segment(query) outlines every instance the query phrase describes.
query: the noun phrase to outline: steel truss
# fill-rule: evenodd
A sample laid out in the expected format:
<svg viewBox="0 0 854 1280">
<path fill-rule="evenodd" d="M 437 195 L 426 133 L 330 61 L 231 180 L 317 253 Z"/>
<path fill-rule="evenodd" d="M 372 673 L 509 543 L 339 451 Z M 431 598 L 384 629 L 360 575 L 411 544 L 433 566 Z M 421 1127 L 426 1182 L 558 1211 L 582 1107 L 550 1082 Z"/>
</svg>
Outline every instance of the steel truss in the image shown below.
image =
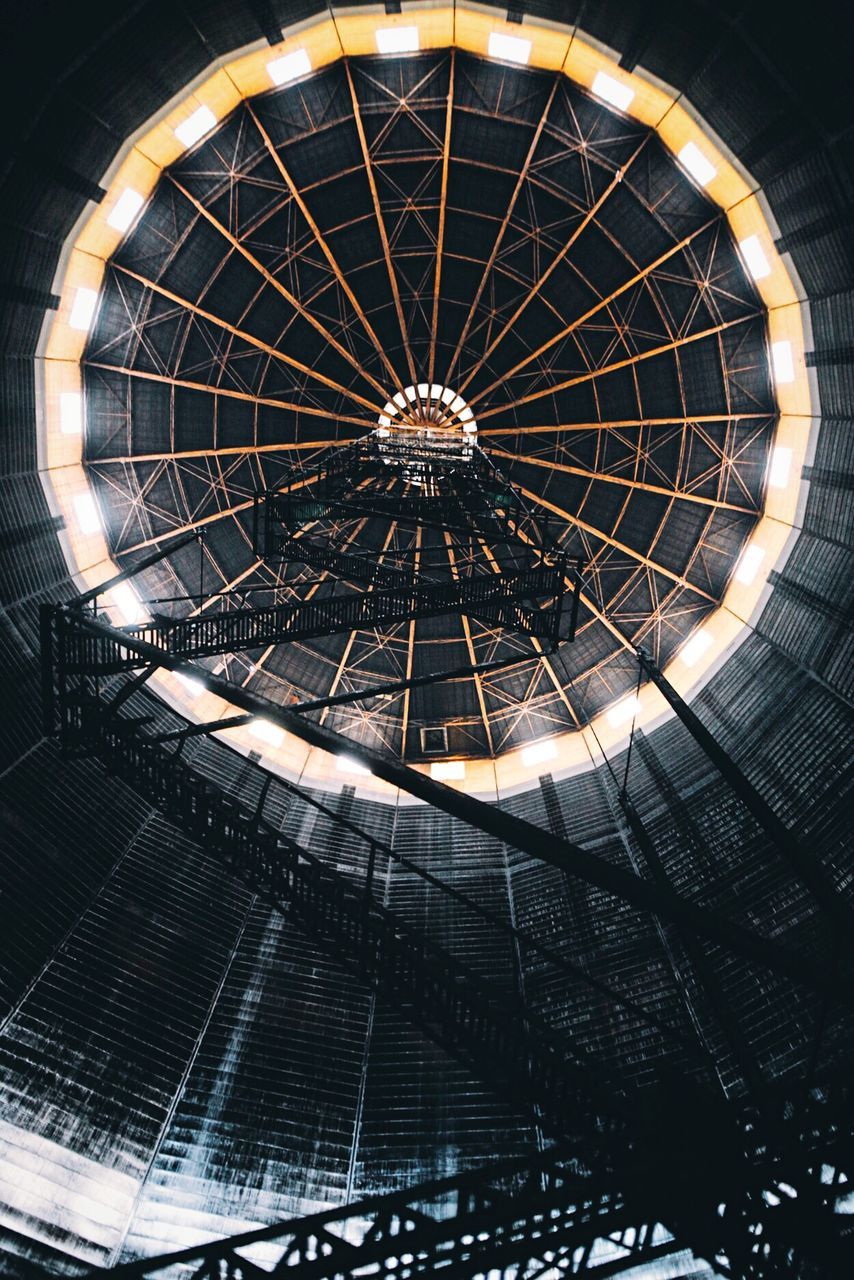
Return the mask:
<svg viewBox="0 0 854 1280">
<path fill-rule="evenodd" d="M 556 1268 L 565 1276 L 610 1276 L 648 1261 L 664 1258 L 681 1248 L 670 1232 L 652 1217 L 636 1211 L 634 1218 L 618 1193 L 579 1178 L 571 1156 L 555 1151 L 531 1160 L 498 1163 L 478 1171 L 417 1186 L 391 1195 L 368 1198 L 342 1209 L 334 1209 L 197 1248 L 119 1266 L 108 1274 L 124 1278 L 169 1274 L 171 1268 L 189 1268 L 189 1276 L 263 1280 L 271 1273 L 252 1262 L 253 1245 L 282 1255 L 273 1275 L 295 1268 L 305 1280 L 343 1280 L 363 1271 L 378 1276 L 444 1275 L 463 1278 L 489 1271 L 531 1280 Z"/>
<path fill-rule="evenodd" d="M 386 438 L 377 431 L 359 440 L 325 451 L 311 467 L 292 466 L 276 488 L 256 495 L 253 513 L 253 551 L 267 561 L 299 555 L 300 546 L 293 535 L 306 523 L 330 518 L 334 513 L 380 518 L 404 527 L 427 526 L 472 537 L 489 538 L 531 558 L 556 547 L 548 512 L 536 513 L 518 489 L 511 484 L 478 446 L 468 445 L 464 455 L 456 448 L 397 435 Z M 414 489 L 410 482 L 390 486 L 416 469 L 424 476 L 424 493 Z M 336 572 L 332 555 L 329 564 L 320 566 Z"/>
<path fill-rule="evenodd" d="M 846 1167 L 851 1155 L 851 1097 L 848 1090 L 813 1090 L 796 1104 L 765 1098 L 761 1110 L 727 1104 L 683 1075 L 640 1090 L 607 1073 L 564 1033 L 558 1034 L 491 983 L 482 980 L 383 907 L 372 892 L 378 842 L 367 836 L 371 851 L 363 876 L 337 873 L 194 772 L 168 742 L 147 735 L 145 719 L 123 714 L 125 684 L 72 674 L 52 630 L 54 615 L 44 610 L 45 688 L 58 684 L 62 744 L 68 752 L 96 754 L 112 770 L 162 808 L 165 814 L 312 932 L 349 966 L 395 1001 L 413 1022 L 502 1094 L 536 1109 L 555 1138 L 571 1141 L 576 1189 L 562 1185 L 563 1210 L 536 1202 L 530 1222 L 558 1223 L 549 1242 L 567 1267 L 585 1256 L 576 1252 L 591 1240 L 664 1222 L 676 1240 L 744 1277 L 845 1275 L 852 1262 L 841 1218 L 832 1211 L 840 1189 L 821 1178 L 822 1166 Z M 479 1255 L 499 1266 L 529 1261 L 530 1240 L 507 1215 L 507 1204 L 495 1203 L 478 1238 Z M 409 1275 L 440 1268 L 444 1228 L 415 1216 L 407 1228 L 407 1253 L 427 1255 Z M 335 1266 L 341 1275 L 341 1257 L 332 1258 L 324 1232 L 313 1256 L 310 1245 L 290 1247 L 282 1266 Z M 360 1246 L 345 1248 L 353 1271 L 367 1263 L 378 1240 L 368 1232 Z M 67 628 L 114 636 L 120 634 L 78 614 L 66 619 Z M 237 1266 L 229 1244 L 220 1254 L 195 1252 L 205 1265 L 219 1255 L 231 1268 Z M 133 638 L 155 666 L 163 656 Z M 467 1254 L 454 1274 L 472 1274 Z M 504 1246 L 522 1250 L 511 1258 Z"/>
<path fill-rule="evenodd" d="M 470 578 L 319 599 L 298 599 L 275 605 L 179 619 L 164 618 L 130 629 L 127 636 L 161 648 L 176 658 L 192 659 L 240 652 L 359 628 L 383 626 L 455 612 L 473 615 L 493 625 L 506 627 L 555 642 L 558 638 L 566 572 L 562 556 L 555 565 L 539 565 L 517 574 Z M 129 670 L 140 665 L 134 651 L 103 637 L 87 635 L 58 621 L 68 672 L 97 675 Z M 528 603 L 535 598 L 546 598 L 543 608 Z"/>
</svg>

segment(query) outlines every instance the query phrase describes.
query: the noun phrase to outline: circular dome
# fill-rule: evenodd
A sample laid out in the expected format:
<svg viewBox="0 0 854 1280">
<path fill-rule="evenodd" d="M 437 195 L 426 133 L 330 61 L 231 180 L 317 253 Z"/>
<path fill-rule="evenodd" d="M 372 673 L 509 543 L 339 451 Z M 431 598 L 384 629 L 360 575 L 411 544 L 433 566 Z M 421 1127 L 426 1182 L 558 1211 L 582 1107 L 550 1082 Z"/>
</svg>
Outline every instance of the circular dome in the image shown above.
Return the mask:
<svg viewBox="0 0 854 1280">
<path fill-rule="evenodd" d="M 170 166 L 107 265 L 100 303 L 84 354 L 86 409 L 85 465 L 103 514 L 113 555 L 124 565 L 179 529 L 206 525 L 202 609 L 225 608 L 254 587 L 266 600 L 333 588 L 329 579 L 298 563 L 262 563 L 252 551 L 252 494 L 277 485 L 323 450 L 378 430 L 468 430 L 529 503 L 548 517 L 561 548 L 586 563 L 577 640 L 546 656 L 532 640 L 457 617 L 431 619 L 228 657 L 227 676 L 276 702 L 291 703 L 443 669 L 515 657 L 519 664 L 489 678 L 473 677 L 328 712 L 326 723 L 358 741 L 416 760 L 424 757 L 425 730 L 442 726 L 449 755 L 488 756 L 579 725 L 635 688 L 636 669 L 629 646 L 643 642 L 664 665 L 722 599 L 743 545 L 758 521 L 777 408 L 769 373 L 766 315 L 724 214 L 699 185 L 710 178 L 686 149 L 677 160 L 656 133 L 563 75 L 446 50 L 342 60 L 243 102 L 221 123 L 189 118 L 213 127 Z M 334 533 L 349 546 L 384 559 L 414 547 L 414 534 L 380 518 L 339 520 Z M 151 598 L 199 592 L 198 558 L 185 551 L 142 580 Z M 430 551 L 453 558 L 440 536 Z"/>
</svg>

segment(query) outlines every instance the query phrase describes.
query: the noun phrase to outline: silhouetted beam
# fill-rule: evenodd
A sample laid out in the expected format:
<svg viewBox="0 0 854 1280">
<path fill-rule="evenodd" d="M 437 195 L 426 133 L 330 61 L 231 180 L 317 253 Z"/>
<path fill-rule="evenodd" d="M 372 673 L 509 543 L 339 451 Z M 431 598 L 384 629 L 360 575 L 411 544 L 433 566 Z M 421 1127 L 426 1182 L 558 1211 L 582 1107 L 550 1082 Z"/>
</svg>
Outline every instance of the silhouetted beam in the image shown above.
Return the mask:
<svg viewBox="0 0 854 1280">
<path fill-rule="evenodd" d="M 454 789 L 394 759 L 346 737 L 324 726 L 194 667 L 137 636 L 88 618 L 75 619 L 75 628 L 95 639 L 133 650 L 143 662 L 201 677 L 209 691 L 247 712 L 273 721 L 310 745 L 335 756 L 354 757 L 377 777 L 540 861 L 552 864 L 639 910 L 680 923 L 705 938 L 848 1007 L 854 1007 L 854 982 L 849 976 L 814 965 L 809 957 L 793 952 L 648 881 L 501 808 Z"/>
<path fill-rule="evenodd" d="M 120 583 L 156 564 L 167 556 L 173 554 L 192 542 L 197 541 L 200 536 L 194 528 L 177 537 L 171 545 L 158 547 L 158 550 L 144 557 L 135 564 L 119 572 L 96 587 L 70 600 L 69 604 L 73 607 L 81 607 L 91 602 Z"/>
<path fill-rule="evenodd" d="M 150 741 L 160 744 L 175 741 L 183 741 L 189 738 L 240 727 L 250 724 L 254 718 L 249 714 L 226 717 L 216 721 L 190 725 L 182 729 L 153 736 Z"/>
<path fill-rule="evenodd" d="M 289 710 L 301 714 L 339 705 L 395 694 L 416 688 L 425 687 L 448 680 L 468 678 L 494 672 L 531 661 L 529 654 L 523 654 L 512 658 L 487 663 L 466 665 L 417 677 L 408 677 L 396 682 L 379 684 L 358 689 L 295 705 L 289 706 Z"/>
<path fill-rule="evenodd" d="M 848 904 L 846 894 L 836 888 L 826 875 L 819 861 L 804 848 L 791 830 L 785 825 L 732 758 L 668 681 L 660 669 L 641 647 L 636 651 L 643 671 L 656 686 L 699 745 L 770 838 L 775 848 L 838 928 L 838 936 L 847 949 L 854 949 L 854 914 Z"/>
</svg>

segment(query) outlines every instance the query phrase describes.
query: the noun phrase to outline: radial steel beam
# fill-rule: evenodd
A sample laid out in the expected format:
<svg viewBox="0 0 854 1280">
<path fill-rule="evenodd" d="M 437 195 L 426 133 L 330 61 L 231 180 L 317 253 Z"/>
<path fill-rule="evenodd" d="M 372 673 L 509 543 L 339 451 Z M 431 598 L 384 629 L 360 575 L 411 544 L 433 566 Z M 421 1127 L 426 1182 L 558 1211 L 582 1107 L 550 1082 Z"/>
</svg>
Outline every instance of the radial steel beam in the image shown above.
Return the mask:
<svg viewBox="0 0 854 1280">
<path fill-rule="evenodd" d="M 319 246 L 336 279 L 349 301 L 398 391 L 403 391 L 403 385 L 381 342 L 311 212 L 302 194 L 279 153 L 261 122 L 251 103 L 247 100 L 245 105 L 274 163 Z"/>
<path fill-rule="evenodd" d="M 572 322 L 521 360 L 508 371 L 471 399 L 472 405 L 491 391 L 502 382 L 513 376 L 610 305 L 631 288 L 640 283 L 674 256 L 689 246 L 693 240 L 723 219 L 724 213 L 719 213 L 667 250 L 651 263 L 638 271 L 626 281 Z M 569 243 L 557 256 L 543 276 L 539 279 L 485 353 L 481 363 L 485 361 L 551 274 L 573 243 L 572 237 Z M 615 187 L 622 179 L 624 171 L 620 171 L 579 229 L 579 234 Z M 465 380 L 461 388 L 462 393 L 474 374 Z M 632 163 L 640 151 L 639 147 L 627 164 Z"/>
<path fill-rule="evenodd" d="M 728 412 L 717 414 L 650 418 L 616 419 L 601 421 L 540 424 L 478 429 L 478 437 L 495 437 L 506 436 L 514 438 L 521 435 L 551 433 L 557 435 L 577 432 L 582 433 L 675 425 L 690 426 L 714 422 L 744 421 L 758 419 L 773 421 L 773 415 L 769 413 L 757 413 Z"/>
<path fill-rule="evenodd" d="M 573 475 L 587 479 L 652 493 L 668 498 L 743 514 L 759 516 L 762 509 L 746 507 L 688 491 L 674 489 L 614 473 L 598 471 L 536 456 L 526 456 L 509 452 L 497 444 L 494 449 L 503 459 Z"/>
<path fill-rule="evenodd" d="M 650 349 L 550 385 L 519 397 L 514 400 L 479 411 L 478 422 L 495 415 L 617 371 L 632 367 L 645 361 L 719 334 L 725 331 L 757 319 L 763 313 L 755 311 L 731 320 L 722 322 L 703 330 L 674 339 Z M 480 397 L 472 397 L 472 402 Z"/>
<path fill-rule="evenodd" d="M 90 360 L 84 360 L 84 367 L 115 373 L 141 380 L 146 380 L 229 398 L 309 416 L 322 417 L 328 421 L 344 422 L 360 427 L 364 433 L 374 426 L 375 418 L 362 418 L 337 412 L 333 415 L 328 409 L 297 402 L 259 396 L 206 383 L 202 383 L 163 374 Z M 140 457 L 130 456 L 127 461 L 139 461 Z M 289 445 L 274 446 L 285 449 Z M 310 447 L 297 445 L 293 447 Z M 330 443 L 340 443 L 336 440 Z M 92 460 L 87 460 L 88 466 Z"/>
<path fill-rule="evenodd" d="M 447 207 L 447 195 L 453 111 L 456 52 L 453 45 L 450 52 L 449 83 L 444 134 L 440 198 L 434 283 L 432 316 L 428 373 L 428 381 L 432 388 L 435 375 L 436 351 L 439 317 L 439 310 L 445 226 Z"/>
<path fill-rule="evenodd" d="M 239 239 L 235 236 L 195 197 L 182 185 L 172 173 L 167 171 L 170 181 L 181 194 L 191 205 L 261 277 L 264 281 L 277 291 L 316 332 L 378 392 L 383 402 L 388 391 L 367 371 L 347 348 L 337 340 L 327 327 L 313 315 L 295 295 L 271 273 Z"/>
<path fill-rule="evenodd" d="M 372 198 L 377 225 L 381 241 L 398 321 L 412 385 L 417 386 L 419 379 L 413 358 L 400 295 L 399 287 L 388 238 L 371 157 L 349 59 L 345 57 L 343 61 L 351 98 L 354 119 L 364 162 L 364 171 L 367 178 Z"/>
<path fill-rule="evenodd" d="M 306 377 L 358 403 L 375 414 L 381 413 L 382 405 L 369 400 L 353 390 L 300 361 L 286 352 L 233 325 L 169 289 L 126 267 L 113 263 L 113 269 L 134 280 L 146 288 L 174 303 L 177 307 L 203 319 L 279 362 L 301 373 Z"/>
<path fill-rule="evenodd" d="M 703 589 L 676 573 L 601 530 L 533 491 L 520 486 L 521 491 L 524 495 L 595 538 L 619 551 L 646 568 L 660 574 L 684 589 L 692 591 L 712 604 L 718 605 L 719 601 Z M 623 644 L 627 644 L 624 637 L 620 637 Z"/>
<path fill-rule="evenodd" d="M 818 860 L 806 850 L 792 831 L 786 826 L 732 758 L 670 683 L 648 653 L 639 647 L 637 653 L 642 670 L 654 684 L 725 780 L 769 837 L 777 850 L 836 926 L 840 941 L 849 951 L 854 950 L 854 912 L 846 895 L 835 887 Z"/>
<path fill-rule="evenodd" d="M 454 371 L 464 348 L 474 316 L 499 252 L 519 196 L 522 190 L 548 118 L 549 113 L 558 87 L 562 80 L 562 72 L 558 71 L 554 78 L 549 95 L 535 130 L 501 223 L 475 295 L 470 305 L 466 319 L 445 377 L 446 384 L 450 385 Z"/>
</svg>

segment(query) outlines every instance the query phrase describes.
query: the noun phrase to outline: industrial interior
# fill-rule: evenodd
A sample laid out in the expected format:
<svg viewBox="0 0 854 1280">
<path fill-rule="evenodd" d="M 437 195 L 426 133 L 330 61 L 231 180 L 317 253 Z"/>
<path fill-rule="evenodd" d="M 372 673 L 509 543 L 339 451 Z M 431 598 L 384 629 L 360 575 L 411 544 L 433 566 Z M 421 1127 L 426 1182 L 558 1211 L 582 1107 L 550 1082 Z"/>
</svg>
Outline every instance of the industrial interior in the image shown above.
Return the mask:
<svg viewBox="0 0 854 1280">
<path fill-rule="evenodd" d="M 854 148 L 846 44 L 832 3 L 785 24 L 764 0 L 537 0 L 517 6 L 413 0 L 372 5 L 293 0 L 137 0 L 124 6 L 32 4 L 8 23 L 7 151 L 0 161 L 2 396 L 0 1058 L 0 1276 L 411 1278 L 817 1279 L 854 1276 L 854 852 L 852 832 L 851 488 Z"/>
</svg>

